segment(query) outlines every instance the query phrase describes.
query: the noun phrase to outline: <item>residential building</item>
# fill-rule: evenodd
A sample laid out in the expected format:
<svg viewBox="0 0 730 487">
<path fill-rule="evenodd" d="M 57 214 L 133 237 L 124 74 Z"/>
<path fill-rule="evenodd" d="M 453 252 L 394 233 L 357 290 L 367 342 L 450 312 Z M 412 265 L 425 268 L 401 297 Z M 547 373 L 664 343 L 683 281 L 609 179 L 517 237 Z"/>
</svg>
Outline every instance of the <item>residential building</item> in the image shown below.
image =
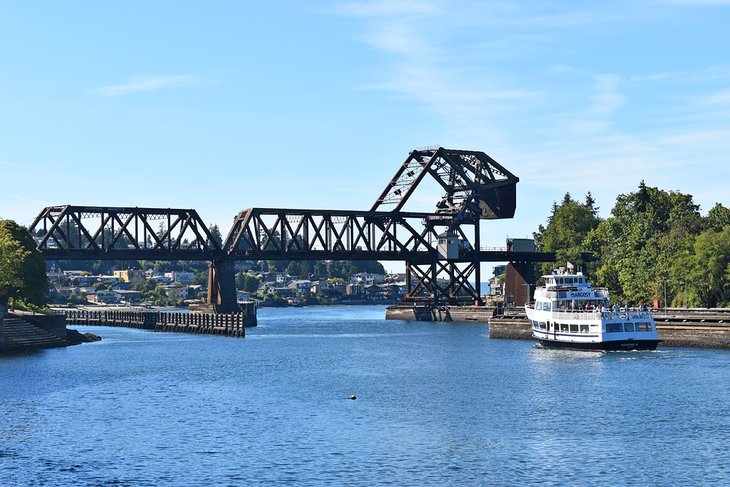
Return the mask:
<svg viewBox="0 0 730 487">
<path fill-rule="evenodd" d="M 113 271 L 114 276 L 116 276 L 119 280 L 130 284 L 131 285 L 135 285 L 142 282 L 146 280 L 145 271 L 141 270 L 133 269 L 126 270 L 117 270 Z"/>
<path fill-rule="evenodd" d="M 191 272 L 183 271 L 173 271 L 163 274 L 173 282 L 185 285 L 189 285 L 192 284 L 195 278 L 195 273 Z"/>
</svg>

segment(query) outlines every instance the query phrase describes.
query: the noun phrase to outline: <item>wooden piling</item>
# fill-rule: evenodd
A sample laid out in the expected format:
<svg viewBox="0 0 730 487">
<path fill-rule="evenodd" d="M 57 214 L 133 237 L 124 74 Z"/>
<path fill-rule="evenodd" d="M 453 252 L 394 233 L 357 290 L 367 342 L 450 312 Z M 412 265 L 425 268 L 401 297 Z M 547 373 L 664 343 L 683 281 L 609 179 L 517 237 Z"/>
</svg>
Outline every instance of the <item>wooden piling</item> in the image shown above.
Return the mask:
<svg viewBox="0 0 730 487">
<path fill-rule="evenodd" d="M 251 318 L 245 312 L 233 313 L 193 313 L 171 312 L 133 311 L 109 310 L 105 311 L 70 310 L 63 310 L 67 323 L 80 326 L 100 326 L 127 327 L 165 332 L 173 332 L 199 334 L 212 334 L 230 337 L 244 337 L 247 320 Z M 255 324 L 255 315 L 252 320 Z"/>
</svg>

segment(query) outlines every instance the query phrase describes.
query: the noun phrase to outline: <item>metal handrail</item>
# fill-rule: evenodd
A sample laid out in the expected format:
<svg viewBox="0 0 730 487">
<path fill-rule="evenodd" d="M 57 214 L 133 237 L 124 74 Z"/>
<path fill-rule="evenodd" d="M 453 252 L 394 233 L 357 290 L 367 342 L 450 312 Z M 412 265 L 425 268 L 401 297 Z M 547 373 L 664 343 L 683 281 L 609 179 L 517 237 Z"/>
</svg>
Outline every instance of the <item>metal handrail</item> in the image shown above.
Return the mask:
<svg viewBox="0 0 730 487">
<path fill-rule="evenodd" d="M 608 320 L 614 320 L 653 319 L 653 314 L 651 310 L 643 310 L 636 308 L 630 308 L 617 311 L 585 310 L 557 311 L 551 311 L 551 317 L 555 319 L 570 320 L 597 320 L 601 319 Z M 533 304 L 525 306 L 533 310 Z"/>
</svg>

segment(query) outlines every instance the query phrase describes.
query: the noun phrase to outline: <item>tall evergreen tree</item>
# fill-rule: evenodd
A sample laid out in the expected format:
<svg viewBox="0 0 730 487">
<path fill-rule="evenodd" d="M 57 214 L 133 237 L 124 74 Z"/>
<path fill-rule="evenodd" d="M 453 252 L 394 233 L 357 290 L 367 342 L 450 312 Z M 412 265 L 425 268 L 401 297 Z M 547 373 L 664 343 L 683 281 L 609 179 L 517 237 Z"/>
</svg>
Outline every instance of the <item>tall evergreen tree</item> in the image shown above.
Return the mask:
<svg viewBox="0 0 730 487">
<path fill-rule="evenodd" d="M 575 201 L 567 192 L 560 205 L 554 204 L 551 214 L 548 218 L 547 226 L 539 225 L 539 232 L 535 234 L 540 250 L 547 252 L 556 252 L 556 264 L 563 265 L 568 261 L 574 264 L 585 264 L 581 254 L 586 250 L 586 239 L 590 232 L 596 228 L 600 222 L 596 212 L 592 196 L 587 195 L 585 204 Z M 544 273 L 550 272 L 554 268 L 555 263 L 545 263 L 541 268 Z"/>
</svg>

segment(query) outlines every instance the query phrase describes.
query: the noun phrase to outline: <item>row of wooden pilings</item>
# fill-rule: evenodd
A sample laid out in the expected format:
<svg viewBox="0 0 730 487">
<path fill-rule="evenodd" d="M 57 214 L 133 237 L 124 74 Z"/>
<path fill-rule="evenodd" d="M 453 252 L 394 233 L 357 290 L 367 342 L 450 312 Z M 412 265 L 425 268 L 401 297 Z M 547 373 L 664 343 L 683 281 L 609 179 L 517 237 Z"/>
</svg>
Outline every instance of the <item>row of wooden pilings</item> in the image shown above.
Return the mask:
<svg viewBox="0 0 730 487">
<path fill-rule="evenodd" d="M 77 310 L 63 310 L 67 324 L 97 326 L 127 327 L 160 331 L 200 334 L 209 334 L 233 337 L 244 337 L 248 316 L 246 312 L 234 313 L 201 313 L 109 310 L 101 311 Z"/>
</svg>

